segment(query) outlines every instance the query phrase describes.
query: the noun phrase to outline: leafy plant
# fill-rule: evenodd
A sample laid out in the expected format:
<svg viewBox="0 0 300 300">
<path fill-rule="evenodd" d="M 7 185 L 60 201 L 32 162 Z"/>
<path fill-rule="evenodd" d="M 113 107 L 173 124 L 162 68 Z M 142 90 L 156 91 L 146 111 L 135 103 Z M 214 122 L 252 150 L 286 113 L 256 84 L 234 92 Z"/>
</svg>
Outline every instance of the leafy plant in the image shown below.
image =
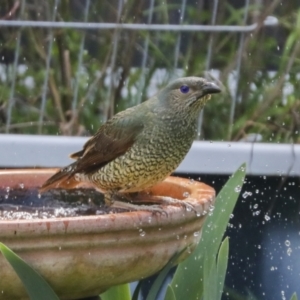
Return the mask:
<svg viewBox="0 0 300 300">
<path fill-rule="evenodd" d="M 213 99 L 205 109 L 201 139 L 218 140 L 239 140 L 252 133 L 259 133 L 265 142 L 299 142 L 300 107 L 299 102 L 298 76 L 300 69 L 299 50 L 299 31 L 300 13 L 291 2 L 269 1 L 264 6 L 250 3 L 247 11 L 242 7 L 234 6 L 225 1 L 219 1 L 215 24 L 221 25 L 240 25 L 256 23 L 256 29 L 242 38 L 239 32 L 188 32 L 128 30 L 87 30 L 65 29 L 17 28 L 3 27 L 0 36 L 0 132 L 23 133 L 33 133 L 75 135 L 89 135 L 113 114 L 146 99 L 158 89 L 175 77 L 182 76 L 200 75 L 202 71 L 217 70 L 219 79 L 224 85 L 224 92 Z M 118 14 L 118 8 L 108 0 L 91 2 L 86 18 L 88 22 L 103 23 L 147 23 L 151 13 L 149 3 L 137 0 L 125 1 Z M 197 1 L 187 3 L 184 13 L 184 19 L 180 19 L 181 5 L 162 1 L 154 1 L 152 24 L 210 24 L 213 6 L 213 2 L 204 7 Z M 21 16 L 19 6 L 9 18 L 15 19 L 19 17 L 23 20 L 52 20 L 53 1 L 44 2 L 32 0 L 25 7 L 25 12 Z M 76 22 L 85 20 L 85 2 L 71 1 L 58 6 L 56 21 Z M 275 15 L 279 23 L 275 28 L 266 28 L 263 23 L 266 16 Z M 21 45 L 18 66 L 14 69 L 15 50 L 19 35 Z M 48 81 L 45 87 L 46 62 L 49 57 L 51 61 Z M 7 0 L 3 4 L 3 10 L 9 12 L 11 3 Z M 233 102 L 235 106 L 233 120 L 229 117 Z M 48 49 L 51 35 L 53 35 L 53 47 Z M 240 74 L 236 73 L 238 61 L 241 62 Z M 44 95 L 46 99 L 45 111 L 41 106 Z M 11 98 L 13 79 L 15 79 L 15 87 Z M 9 117 L 9 105 L 13 108 Z M 235 80 L 239 81 L 235 91 Z"/>
<path fill-rule="evenodd" d="M 59 300 L 58 296 L 55 293 L 46 281 L 32 268 L 10 249 L 2 243 L 0 243 L 0 250 L 3 255 L 13 268 L 23 283 L 31 300 Z"/>
</svg>

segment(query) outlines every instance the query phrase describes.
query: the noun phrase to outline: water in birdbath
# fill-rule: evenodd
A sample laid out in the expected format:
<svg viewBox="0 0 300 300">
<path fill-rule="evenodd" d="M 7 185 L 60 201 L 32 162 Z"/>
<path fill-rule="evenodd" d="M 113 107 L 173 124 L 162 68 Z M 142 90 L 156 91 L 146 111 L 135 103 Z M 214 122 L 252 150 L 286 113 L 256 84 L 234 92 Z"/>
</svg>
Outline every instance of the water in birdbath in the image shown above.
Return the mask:
<svg viewBox="0 0 300 300">
<path fill-rule="evenodd" d="M 94 215 L 100 215 L 120 211 L 120 210 L 110 208 L 104 205 L 104 198 L 102 194 L 93 189 L 84 189 L 64 190 L 56 189 L 40 194 L 38 189 L 26 189 L 22 186 L 14 189 L 7 187 L 4 189 L 0 189 L 0 220 L 36 219 L 42 219 Z"/>
</svg>

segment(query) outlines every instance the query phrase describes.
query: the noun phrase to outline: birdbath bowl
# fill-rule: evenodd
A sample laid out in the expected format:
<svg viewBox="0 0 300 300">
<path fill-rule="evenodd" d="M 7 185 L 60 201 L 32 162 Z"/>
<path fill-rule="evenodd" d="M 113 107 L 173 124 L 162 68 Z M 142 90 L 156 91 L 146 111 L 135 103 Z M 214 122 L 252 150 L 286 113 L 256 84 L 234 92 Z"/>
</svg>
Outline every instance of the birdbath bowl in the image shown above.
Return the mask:
<svg viewBox="0 0 300 300">
<path fill-rule="evenodd" d="M 196 246 L 201 236 L 201 230 L 206 214 L 214 203 L 215 195 L 215 190 L 203 183 L 175 177 L 169 177 L 164 181 L 151 188 L 148 192 L 157 196 L 168 196 L 192 203 L 197 211 L 189 211 L 182 207 L 168 205 L 164 207 L 166 214 L 155 214 L 145 211 L 127 211 L 89 215 L 45 218 L 41 217 L 31 218 L 29 213 L 25 219 L 11 218 L 5 219 L 4 208 L 0 206 L 0 241 L 12 249 L 44 277 L 61 299 L 77 299 L 85 297 L 98 295 L 112 286 L 141 279 L 151 275 L 163 268 L 174 254 L 186 249 L 177 261 L 179 262 L 186 258 Z M 46 179 L 55 173 L 56 169 L 21 169 L 17 170 L 0 170 L 0 205 L 16 191 L 34 191 L 38 194 L 38 189 Z M 17 276 L 4 257 L 0 255 L 0 299 L 28 299 L 25 289 Z M 86 197 L 81 189 L 81 198 Z"/>
</svg>

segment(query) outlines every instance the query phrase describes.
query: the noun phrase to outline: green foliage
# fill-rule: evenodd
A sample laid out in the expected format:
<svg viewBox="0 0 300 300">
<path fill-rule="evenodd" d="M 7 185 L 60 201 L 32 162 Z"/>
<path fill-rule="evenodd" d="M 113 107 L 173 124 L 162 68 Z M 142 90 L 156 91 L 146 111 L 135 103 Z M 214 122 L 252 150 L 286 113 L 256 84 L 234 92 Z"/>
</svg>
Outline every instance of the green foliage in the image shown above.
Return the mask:
<svg viewBox="0 0 300 300">
<path fill-rule="evenodd" d="M 31 300 L 41 300 L 39 299 L 48 300 L 59 300 L 52 289 L 46 281 L 33 269 L 18 256 L 6 246 L 2 243 L 0 243 L 0 250 L 2 254 L 13 268 L 23 283 L 26 289 Z"/>
<path fill-rule="evenodd" d="M 178 266 L 171 285 L 176 293 L 176 299 L 199 299 L 219 299 L 217 298 L 209 298 L 210 294 L 210 284 L 205 285 L 204 282 L 210 282 L 211 279 L 215 283 L 214 288 L 216 291 L 223 287 L 225 273 L 224 266 L 227 265 L 228 247 L 228 241 L 223 244 L 220 249 L 221 242 L 229 220 L 238 197 L 240 189 L 243 184 L 245 173 L 245 166 L 243 165 L 239 169 L 228 181 L 219 194 L 216 199 L 216 203 L 213 214 L 209 215 L 205 221 L 202 231 L 202 236 L 199 245 L 191 256 Z M 196 280 L 190 281 L 191 276 Z"/>
<path fill-rule="evenodd" d="M 166 83 L 176 75 L 174 56 L 176 43 L 179 37 L 181 42 L 177 65 L 181 70 L 183 76 L 200 75 L 206 68 L 207 52 L 211 50 L 211 59 L 210 68 L 220 70 L 220 81 L 225 85 L 222 95 L 215 96 L 205 109 L 201 138 L 212 140 L 238 140 L 250 133 L 260 133 L 264 141 L 273 142 L 299 142 L 299 103 L 298 74 L 300 70 L 300 48 L 299 43 L 300 13 L 288 2 L 281 3 L 274 1 L 271 6 L 249 5 L 248 16 L 256 16 L 253 20 L 258 22 L 257 29 L 250 34 L 245 34 L 241 45 L 240 33 L 230 32 L 221 32 L 212 34 L 208 32 L 177 32 L 93 30 L 53 29 L 53 48 L 48 55 L 49 30 L 37 28 L 21 28 L 21 48 L 19 63 L 26 67 L 23 73 L 15 72 L 12 66 L 18 28 L 2 28 L 0 38 L 0 52 L 5 63 L 0 82 L 0 132 L 4 132 L 7 118 L 7 110 L 13 76 L 16 78 L 10 132 L 15 133 L 38 133 L 38 125 L 45 74 L 46 58 L 51 55 L 51 67 L 47 91 L 46 108 L 43 119 L 42 134 L 82 135 L 94 133 L 98 127 L 114 113 L 136 104 L 140 99 L 140 91 L 144 100 L 156 89 L 152 82 L 157 76 L 157 72 L 161 72 L 161 82 L 157 82 L 157 88 Z M 150 11 L 147 2 L 135 0 L 125 1 L 121 16 L 121 23 L 147 23 Z M 91 1 L 88 17 L 88 22 L 115 22 L 117 9 L 108 1 Z M 153 11 L 153 22 L 163 24 L 179 22 L 180 4 L 156 1 Z M 216 24 L 223 25 L 243 25 L 245 9 L 235 7 L 226 2 L 219 2 Z M 196 2 L 187 4 L 182 24 L 210 24 L 212 3 L 206 8 Z M 59 21 L 83 21 L 84 5 L 78 2 L 77 6 L 72 1 L 61 4 L 58 8 Z M 23 18 L 45 20 L 50 19 L 48 2 L 33 0 L 29 9 L 26 5 Z M 230 108 L 235 97 L 230 76 L 234 78 L 240 45 L 242 49 L 241 68 L 233 124 L 229 123 Z M 277 30 L 265 28 L 260 22 L 262 17 L 274 14 L 278 19 L 281 27 Z M 140 68 L 145 42 L 149 36 L 149 42 L 145 73 L 142 76 Z M 78 65 L 79 50 L 83 36 L 85 40 L 82 58 L 82 67 Z M 77 106 L 73 108 L 73 102 L 76 82 L 78 85 Z M 282 93 L 288 83 L 295 89 L 291 94 Z M 118 40 L 114 66 L 112 54 L 116 36 Z M 5 0 L 2 7 L 10 7 L 10 2 Z M 111 71 L 116 81 L 109 81 Z M 207 43 L 212 36 L 212 49 Z M 33 86 L 28 86 L 28 80 L 33 82 Z M 275 73 L 270 76 L 272 69 Z"/>
<path fill-rule="evenodd" d="M 101 300 L 110 300 L 114 299 L 119 300 L 117 299 L 127 300 L 131 300 L 131 296 L 129 284 L 122 284 L 109 289 L 105 292 L 101 294 Z"/>
<path fill-rule="evenodd" d="M 290 300 L 298 300 L 296 293 L 294 293 L 291 298 Z"/>
<path fill-rule="evenodd" d="M 153 300 L 157 299 L 157 296 L 160 289 L 167 275 L 173 266 L 176 261 L 180 256 L 186 249 L 186 248 L 181 251 L 181 252 L 174 255 L 167 264 L 159 273 L 150 290 L 148 295 L 147 296 L 146 300 Z M 167 297 L 173 297 L 174 291 L 170 285 L 169 287 L 169 296 Z"/>
</svg>

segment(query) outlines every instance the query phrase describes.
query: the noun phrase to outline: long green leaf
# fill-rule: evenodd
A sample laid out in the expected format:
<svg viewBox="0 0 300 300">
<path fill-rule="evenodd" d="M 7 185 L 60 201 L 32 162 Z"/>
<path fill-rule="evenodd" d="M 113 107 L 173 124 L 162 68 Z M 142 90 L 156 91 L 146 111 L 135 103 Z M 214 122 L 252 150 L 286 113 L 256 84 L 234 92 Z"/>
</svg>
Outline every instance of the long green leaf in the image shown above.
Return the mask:
<svg viewBox="0 0 300 300">
<path fill-rule="evenodd" d="M 176 297 L 172 287 L 170 286 L 172 285 L 168 285 L 166 293 L 164 300 L 176 300 Z"/>
<path fill-rule="evenodd" d="M 138 300 L 140 290 L 142 285 L 142 281 L 139 281 L 134 291 L 132 298 L 132 300 Z"/>
<path fill-rule="evenodd" d="M 201 240 L 199 244 L 200 248 L 207 250 L 211 255 L 207 256 L 211 261 L 215 260 L 216 255 L 218 251 L 224 234 L 228 224 L 230 218 L 244 182 L 245 172 L 245 164 L 243 164 L 233 175 L 227 182 L 220 192 L 218 196 L 217 196 L 215 208 L 213 214 L 207 218 L 203 227 L 203 232 Z"/>
<path fill-rule="evenodd" d="M 228 259 L 229 245 L 228 238 L 225 238 L 221 245 L 218 253 L 218 257 L 215 263 L 210 264 L 208 259 L 204 260 L 204 272 L 205 276 L 203 278 L 203 299 L 206 300 L 212 300 L 210 299 L 220 300 L 222 295 L 227 266 Z"/>
<path fill-rule="evenodd" d="M 129 284 L 120 284 L 122 285 L 115 286 L 110 288 L 105 292 L 101 294 L 101 300 L 131 300 L 131 295 L 130 288 Z"/>
<path fill-rule="evenodd" d="M 34 270 L 23 260 L 11 250 L 6 246 L 2 243 L 0 243 L 0 250 L 7 261 L 8 261 L 19 277 L 24 285 L 31 300 L 59 300 L 58 296 L 55 293 L 48 283 Z"/>
<path fill-rule="evenodd" d="M 219 300 L 216 298 L 217 292 L 217 287 L 216 289 L 217 283 L 217 275 L 216 277 L 217 271 L 217 267 L 215 263 L 211 264 L 210 265 L 209 260 L 204 260 L 204 267 L 203 272 L 206 276 L 203 276 L 203 299 L 206 300 L 212 300 L 210 299 Z M 208 253 L 206 253 L 207 257 Z"/>
<path fill-rule="evenodd" d="M 217 292 L 217 298 L 215 299 L 221 299 L 222 294 L 223 290 L 228 262 L 229 248 L 229 240 L 227 236 L 222 243 L 219 250 L 217 261 L 217 284 L 216 288 Z"/>
<path fill-rule="evenodd" d="M 157 295 L 166 277 L 170 270 L 174 265 L 174 263 L 180 256 L 185 250 L 186 252 L 186 246 L 183 250 L 178 253 L 175 253 L 173 256 L 166 265 L 159 273 L 152 286 L 150 290 L 146 299 L 147 300 L 155 300 L 157 299 Z"/>
<path fill-rule="evenodd" d="M 245 164 L 243 164 L 231 177 L 217 196 L 215 207 L 213 214 L 208 216 L 204 224 L 202 232 L 202 238 L 193 254 L 178 266 L 171 284 L 177 299 L 187 299 L 192 300 L 197 299 L 201 299 L 203 295 L 203 278 L 205 274 L 203 275 L 204 259 L 208 259 L 207 265 L 211 266 L 216 263 L 216 255 L 234 207 L 238 198 L 245 176 Z M 206 251 L 209 255 L 204 258 L 204 254 Z M 191 280 L 192 277 L 195 280 Z"/>
<path fill-rule="evenodd" d="M 291 298 L 290 300 L 298 300 L 297 295 L 298 294 L 294 293 Z"/>
</svg>

